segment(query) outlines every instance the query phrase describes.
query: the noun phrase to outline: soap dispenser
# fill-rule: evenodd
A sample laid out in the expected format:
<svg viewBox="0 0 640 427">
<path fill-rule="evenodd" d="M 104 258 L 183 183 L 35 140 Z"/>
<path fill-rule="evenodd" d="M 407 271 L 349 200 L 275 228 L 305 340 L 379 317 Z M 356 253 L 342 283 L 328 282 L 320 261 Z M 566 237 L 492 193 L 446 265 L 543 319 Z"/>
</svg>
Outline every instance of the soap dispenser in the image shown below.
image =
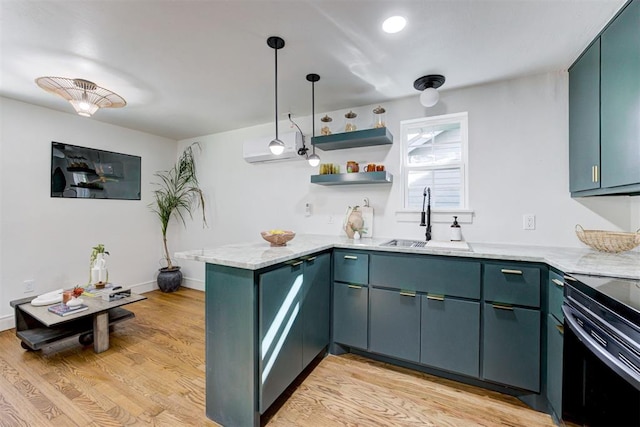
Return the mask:
<svg viewBox="0 0 640 427">
<path fill-rule="evenodd" d="M 454 221 L 450 228 L 451 229 L 450 240 L 453 241 L 461 241 L 462 239 L 461 232 L 461 228 L 458 222 L 457 221 L 457 216 L 454 216 Z"/>
</svg>

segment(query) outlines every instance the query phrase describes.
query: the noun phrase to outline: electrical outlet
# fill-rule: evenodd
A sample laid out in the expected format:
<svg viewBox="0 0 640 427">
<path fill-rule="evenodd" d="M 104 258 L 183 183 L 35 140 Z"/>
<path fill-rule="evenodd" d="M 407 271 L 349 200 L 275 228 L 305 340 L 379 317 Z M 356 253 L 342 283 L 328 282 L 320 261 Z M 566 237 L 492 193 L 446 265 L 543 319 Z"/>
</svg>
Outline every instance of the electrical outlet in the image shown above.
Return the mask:
<svg viewBox="0 0 640 427">
<path fill-rule="evenodd" d="M 305 206 L 305 216 L 307 217 L 311 216 L 311 205 L 310 203 L 306 203 Z"/>
<path fill-rule="evenodd" d="M 330 215 L 329 214 L 328 221 L 327 223 L 329 224 L 333 224 L 333 217 L 334 216 Z"/>
<path fill-rule="evenodd" d="M 523 229 L 526 230 L 535 230 L 536 226 L 535 215 L 533 214 L 527 214 L 523 215 Z"/>
<path fill-rule="evenodd" d="M 25 293 L 34 292 L 35 288 L 35 284 L 34 280 L 30 279 L 31 280 L 26 280 L 22 283 L 24 283 L 24 291 Z"/>
</svg>

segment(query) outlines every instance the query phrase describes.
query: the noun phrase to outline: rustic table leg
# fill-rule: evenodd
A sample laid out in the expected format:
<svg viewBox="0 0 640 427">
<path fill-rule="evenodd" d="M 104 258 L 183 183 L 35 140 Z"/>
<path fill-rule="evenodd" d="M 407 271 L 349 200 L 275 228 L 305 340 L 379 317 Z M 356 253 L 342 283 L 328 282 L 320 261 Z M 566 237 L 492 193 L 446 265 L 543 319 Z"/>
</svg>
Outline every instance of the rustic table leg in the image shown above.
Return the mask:
<svg viewBox="0 0 640 427">
<path fill-rule="evenodd" d="M 105 351 L 109 348 L 109 316 L 108 312 L 101 312 L 103 313 L 96 314 L 93 319 L 94 350 L 97 354 Z"/>
</svg>

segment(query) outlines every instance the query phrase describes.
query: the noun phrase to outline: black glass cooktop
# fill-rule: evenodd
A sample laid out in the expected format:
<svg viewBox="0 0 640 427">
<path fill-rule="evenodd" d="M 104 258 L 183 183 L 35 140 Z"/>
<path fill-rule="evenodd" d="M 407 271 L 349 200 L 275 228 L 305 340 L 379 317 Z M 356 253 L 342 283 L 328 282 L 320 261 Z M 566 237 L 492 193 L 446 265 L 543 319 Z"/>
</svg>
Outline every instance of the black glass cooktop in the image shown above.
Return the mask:
<svg viewBox="0 0 640 427">
<path fill-rule="evenodd" d="M 578 288 L 595 300 L 629 321 L 637 327 L 640 327 L 640 280 L 624 279 L 607 277 L 572 274 L 571 276 L 577 280 L 583 285 Z"/>
</svg>

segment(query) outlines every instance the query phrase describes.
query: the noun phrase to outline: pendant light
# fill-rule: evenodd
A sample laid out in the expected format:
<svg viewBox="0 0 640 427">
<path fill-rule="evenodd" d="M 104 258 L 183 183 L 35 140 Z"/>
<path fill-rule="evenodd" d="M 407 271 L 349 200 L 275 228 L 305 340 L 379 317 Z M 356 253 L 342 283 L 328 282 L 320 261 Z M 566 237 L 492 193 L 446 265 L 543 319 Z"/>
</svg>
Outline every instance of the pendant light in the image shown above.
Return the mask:
<svg viewBox="0 0 640 427">
<path fill-rule="evenodd" d="M 306 77 L 307 80 L 312 83 L 312 138 L 311 142 L 312 148 L 312 153 L 308 160 L 310 166 L 314 167 L 318 166 L 320 162 L 320 158 L 315 152 L 315 144 L 313 144 L 313 137 L 315 137 L 315 90 L 314 92 L 315 82 L 320 81 L 320 76 L 317 74 L 308 74 Z"/>
<path fill-rule="evenodd" d="M 281 38 L 276 36 L 272 36 L 267 39 L 268 46 L 274 49 L 275 59 L 275 139 L 269 143 L 269 148 L 271 152 L 275 155 L 279 155 L 284 152 L 285 144 L 279 139 L 278 128 L 278 82 L 277 51 L 285 46 L 285 41 Z"/>
<path fill-rule="evenodd" d="M 445 77 L 442 75 L 433 74 L 435 75 L 428 75 L 417 79 L 414 83 L 414 88 L 422 92 L 420 96 L 420 101 L 423 106 L 428 107 L 432 107 L 436 105 L 439 99 L 439 94 L 436 89 L 443 85 L 445 81 Z"/>
</svg>

